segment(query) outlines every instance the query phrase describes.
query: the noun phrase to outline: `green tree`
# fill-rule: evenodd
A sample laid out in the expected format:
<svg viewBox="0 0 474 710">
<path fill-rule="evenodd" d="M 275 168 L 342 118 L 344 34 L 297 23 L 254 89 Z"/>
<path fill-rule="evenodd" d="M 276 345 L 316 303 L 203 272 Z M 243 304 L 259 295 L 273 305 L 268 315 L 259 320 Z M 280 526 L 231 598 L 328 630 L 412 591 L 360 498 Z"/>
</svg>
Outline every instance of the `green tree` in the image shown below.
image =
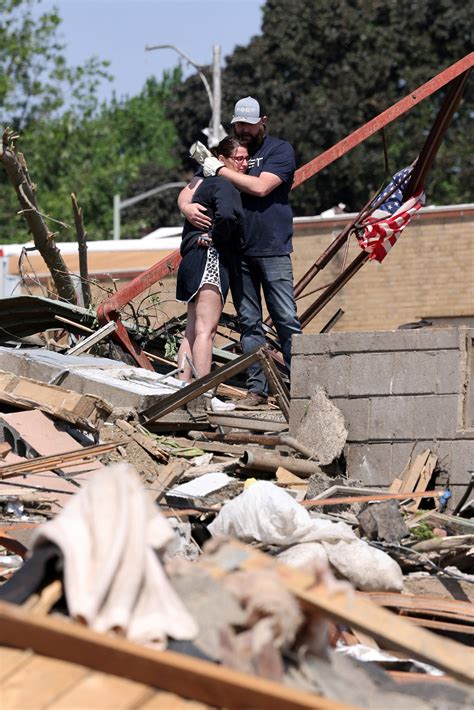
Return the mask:
<svg viewBox="0 0 474 710">
<path fill-rule="evenodd" d="M 110 105 L 103 105 L 96 115 L 85 120 L 68 112 L 53 122 L 37 122 L 34 131 L 25 133 L 22 146 L 34 171 L 34 178 L 37 183 L 43 211 L 67 223 L 71 224 L 70 193 L 75 192 L 83 209 L 85 222 L 90 239 L 106 239 L 112 237 L 112 217 L 113 195 L 119 193 L 123 199 L 144 190 L 135 190 L 133 183 L 138 180 L 144 167 L 151 165 L 165 173 L 174 169 L 176 159 L 173 148 L 176 138 L 173 123 L 165 116 L 162 104 L 177 79 L 172 75 L 159 82 L 149 78 L 140 94 L 135 97 L 112 101 Z M 129 214 L 125 213 L 123 236 L 132 238 L 140 235 L 140 221 L 129 221 Z M 60 240 L 75 239 L 73 231 L 60 230 Z M 150 183 L 143 189 L 151 189 L 156 184 Z"/>
<path fill-rule="evenodd" d="M 321 0 L 316 4 L 310 0 L 267 0 L 263 12 L 262 33 L 244 47 L 239 47 L 227 58 L 223 74 L 223 118 L 229 120 L 235 99 L 250 94 L 260 99 L 269 115 L 270 132 L 290 141 L 295 147 L 298 165 L 304 164 L 439 72 L 472 50 L 472 37 L 469 4 L 455 0 Z M 358 210 L 385 178 L 382 142 L 379 134 L 336 162 L 292 193 L 292 203 L 296 214 L 314 214 L 342 200 L 352 210 Z M 472 151 L 466 150 L 474 113 L 472 83 L 444 141 L 429 179 L 429 200 L 439 203 L 470 201 L 473 174 Z M 440 91 L 389 126 L 386 131 L 390 169 L 392 173 L 412 161 L 421 147 L 444 95 Z M 181 154 L 185 160 L 188 145 L 198 137 L 208 118 L 205 95 L 196 76 L 192 76 L 178 88 L 169 109 L 175 120 L 182 145 Z"/>
<path fill-rule="evenodd" d="M 173 124 L 164 114 L 163 104 L 181 78 L 179 70 L 164 76 L 161 82 L 149 78 L 140 94 L 132 98 L 114 99 L 108 104 L 99 105 L 97 99 L 97 85 L 105 76 L 106 63 L 93 58 L 82 66 L 74 68 L 68 67 L 64 55 L 64 47 L 57 38 L 61 20 L 56 11 L 34 16 L 33 10 L 40 0 L 0 0 L 0 10 L 4 19 L 0 25 L 0 116 L 4 126 L 10 126 L 21 133 L 17 148 L 25 154 L 33 181 L 36 185 L 39 208 L 44 213 L 66 224 L 72 224 L 70 193 L 75 192 L 82 207 L 89 236 L 93 239 L 111 238 L 113 194 L 118 193 L 124 198 L 134 192 L 133 184 L 151 170 L 164 175 L 175 168 L 178 162 L 174 148 L 176 136 Z M 0 171 L 0 239 L 4 242 L 23 242 L 30 239 L 23 218 L 17 215 L 18 205 L 14 192 L 8 184 L 5 174 Z M 125 236 L 139 236 L 146 228 L 144 214 L 137 213 L 130 221 L 127 213 Z M 75 231 L 54 222 L 48 222 L 59 240 L 75 240 Z M 167 218 L 161 204 L 159 220 Z M 148 214 L 152 216 L 153 200 L 148 206 Z M 146 185 L 145 190 L 154 187 L 154 183 Z"/>
</svg>

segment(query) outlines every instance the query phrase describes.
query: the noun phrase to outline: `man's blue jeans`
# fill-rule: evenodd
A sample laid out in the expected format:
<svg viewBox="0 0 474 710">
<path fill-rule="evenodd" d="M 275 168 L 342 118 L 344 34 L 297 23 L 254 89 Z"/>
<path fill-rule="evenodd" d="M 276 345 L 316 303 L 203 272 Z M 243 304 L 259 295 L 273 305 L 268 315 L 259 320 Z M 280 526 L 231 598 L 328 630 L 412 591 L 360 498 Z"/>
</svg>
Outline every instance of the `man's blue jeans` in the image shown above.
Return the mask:
<svg viewBox="0 0 474 710">
<path fill-rule="evenodd" d="M 293 290 L 293 277 L 291 259 L 289 255 L 269 257 L 242 257 L 242 263 L 231 281 L 232 295 L 241 326 L 241 343 L 243 352 L 248 353 L 265 344 L 265 340 L 262 322 L 263 321 L 261 295 L 262 289 L 267 308 L 279 338 L 286 367 L 290 372 L 291 352 L 291 336 L 302 331 L 298 320 Z M 247 370 L 247 389 L 251 392 L 268 393 L 268 385 L 263 370 L 258 362 Z"/>
</svg>

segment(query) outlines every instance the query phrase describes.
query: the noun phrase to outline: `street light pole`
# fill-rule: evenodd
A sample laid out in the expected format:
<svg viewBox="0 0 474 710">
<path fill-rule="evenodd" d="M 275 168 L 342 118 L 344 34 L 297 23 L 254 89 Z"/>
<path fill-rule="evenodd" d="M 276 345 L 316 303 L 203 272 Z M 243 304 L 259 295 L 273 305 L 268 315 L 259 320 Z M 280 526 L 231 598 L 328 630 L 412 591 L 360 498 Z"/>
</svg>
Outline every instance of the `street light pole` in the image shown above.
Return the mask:
<svg viewBox="0 0 474 710">
<path fill-rule="evenodd" d="M 140 194 L 122 201 L 119 194 L 114 194 L 113 209 L 113 239 L 116 240 L 120 239 L 121 227 L 121 218 L 120 211 L 125 208 L 154 195 L 173 188 L 183 188 L 187 183 L 183 181 L 175 181 L 166 183 Z"/>
<path fill-rule="evenodd" d="M 221 125 L 221 49 L 220 45 L 213 45 L 213 99 L 211 132 L 208 143 L 210 148 L 217 146 L 220 141 Z"/>
<path fill-rule="evenodd" d="M 209 147 L 215 147 L 226 134 L 221 124 L 221 49 L 220 45 L 213 45 L 213 88 L 212 90 L 206 77 L 201 70 L 202 66 L 193 61 L 187 54 L 175 45 L 167 44 L 161 45 L 145 45 L 145 51 L 149 51 L 161 49 L 173 49 L 191 65 L 196 69 L 200 78 L 203 83 L 207 93 L 211 110 L 211 124 L 209 128 L 205 128 L 203 132 L 208 136 L 208 143 Z"/>
</svg>

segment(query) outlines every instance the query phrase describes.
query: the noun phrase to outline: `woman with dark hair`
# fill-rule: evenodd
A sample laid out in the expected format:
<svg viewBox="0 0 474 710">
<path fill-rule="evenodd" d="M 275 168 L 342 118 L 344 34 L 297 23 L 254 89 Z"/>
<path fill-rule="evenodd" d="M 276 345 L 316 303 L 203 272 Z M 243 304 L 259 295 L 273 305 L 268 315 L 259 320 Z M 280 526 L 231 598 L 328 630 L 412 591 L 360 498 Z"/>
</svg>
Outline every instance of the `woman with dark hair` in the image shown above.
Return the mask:
<svg viewBox="0 0 474 710">
<path fill-rule="evenodd" d="M 187 326 L 178 354 L 178 365 L 184 369 L 179 378 L 190 382 L 193 374 L 185 353 L 192 360 L 197 376 L 201 377 L 209 373 L 211 368 L 213 343 L 219 321 L 229 288 L 229 273 L 239 255 L 244 219 L 240 193 L 229 181 L 217 174 L 204 180 L 195 191 L 193 201 L 205 207 L 212 222 L 211 228 L 207 230 L 199 229 L 186 220 L 183 229 L 181 247 L 182 260 L 178 271 L 176 297 L 178 301 L 187 303 Z M 228 169 L 245 173 L 248 165 L 248 150 L 237 139 L 227 136 L 212 152 Z"/>
</svg>

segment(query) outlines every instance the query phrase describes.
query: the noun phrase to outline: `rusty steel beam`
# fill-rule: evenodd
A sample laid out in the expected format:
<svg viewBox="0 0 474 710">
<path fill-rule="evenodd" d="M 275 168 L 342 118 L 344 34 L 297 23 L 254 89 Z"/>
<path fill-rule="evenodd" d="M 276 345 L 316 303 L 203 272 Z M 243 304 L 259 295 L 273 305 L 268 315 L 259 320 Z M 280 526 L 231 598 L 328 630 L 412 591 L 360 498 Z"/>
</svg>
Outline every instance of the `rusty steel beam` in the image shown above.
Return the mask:
<svg viewBox="0 0 474 710">
<path fill-rule="evenodd" d="M 455 111 L 459 104 L 470 72 L 470 68 L 452 81 L 416 163 L 409 182 L 404 192 L 404 200 L 414 195 L 423 186 L 427 175 L 432 166 L 434 159 Z M 362 251 L 336 279 L 324 291 L 314 303 L 309 306 L 299 319 L 303 329 L 327 304 L 360 269 L 369 258 L 369 253 Z M 348 232 L 346 227 L 342 234 Z M 340 238 L 341 234 L 335 241 L 336 243 Z"/>
<path fill-rule="evenodd" d="M 341 157 L 378 131 L 405 113 L 454 79 L 474 66 L 474 51 L 462 59 L 445 69 L 427 82 L 362 126 L 330 148 L 314 158 L 296 171 L 292 188 L 292 190 Z"/>
<path fill-rule="evenodd" d="M 327 304 L 360 269 L 368 259 L 369 253 L 362 251 L 334 281 L 313 304 L 312 303 L 300 317 L 300 324 L 303 329 Z"/>
<path fill-rule="evenodd" d="M 149 359 L 132 340 L 127 330 L 121 321 L 120 312 L 127 304 L 148 288 L 152 286 L 158 281 L 173 273 L 178 267 L 181 260 L 180 251 L 176 250 L 139 275 L 114 294 L 103 301 L 97 309 L 97 319 L 101 325 L 113 320 L 117 326 L 116 330 L 112 337 L 130 354 L 141 367 L 153 371 L 155 371 Z"/>
</svg>

